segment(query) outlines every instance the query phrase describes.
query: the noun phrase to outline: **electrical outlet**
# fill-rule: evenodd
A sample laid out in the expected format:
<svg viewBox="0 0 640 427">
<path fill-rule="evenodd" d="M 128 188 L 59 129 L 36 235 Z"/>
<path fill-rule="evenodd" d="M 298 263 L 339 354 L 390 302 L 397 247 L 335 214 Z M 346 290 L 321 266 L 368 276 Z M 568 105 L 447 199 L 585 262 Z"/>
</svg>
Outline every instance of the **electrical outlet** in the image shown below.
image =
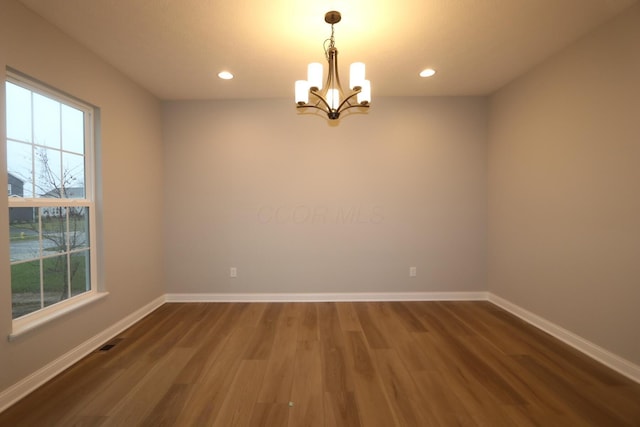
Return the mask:
<svg viewBox="0 0 640 427">
<path fill-rule="evenodd" d="M 235 267 L 231 267 L 230 270 L 230 277 L 234 278 L 237 277 L 237 268 Z"/>
<path fill-rule="evenodd" d="M 409 276 L 412 277 L 416 277 L 417 275 L 417 268 L 415 267 L 410 267 L 409 270 Z"/>
</svg>

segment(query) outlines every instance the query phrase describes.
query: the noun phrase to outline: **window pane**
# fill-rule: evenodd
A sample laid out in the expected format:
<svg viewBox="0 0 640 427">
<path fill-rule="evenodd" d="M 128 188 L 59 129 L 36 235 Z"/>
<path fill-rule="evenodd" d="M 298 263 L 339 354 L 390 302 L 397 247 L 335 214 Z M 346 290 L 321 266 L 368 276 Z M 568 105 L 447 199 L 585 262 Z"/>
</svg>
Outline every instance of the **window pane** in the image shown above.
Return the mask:
<svg viewBox="0 0 640 427">
<path fill-rule="evenodd" d="M 12 306 L 12 318 L 16 318 L 40 309 L 41 308 L 40 277 L 40 260 L 11 265 Z"/>
<path fill-rule="evenodd" d="M 63 153 L 63 176 L 65 193 L 63 197 L 70 198 L 85 198 L 85 193 L 84 182 L 85 178 L 84 165 L 84 157 L 80 155 L 65 153 Z"/>
<path fill-rule="evenodd" d="M 31 135 L 31 92 L 28 90 L 14 84 L 6 82 L 6 117 L 7 137 L 13 139 L 29 142 L 32 142 Z"/>
<path fill-rule="evenodd" d="M 61 190 L 62 186 L 61 181 L 62 174 L 61 159 L 61 152 L 57 150 L 46 149 L 42 148 L 36 148 L 35 153 L 35 187 L 36 197 L 61 198 Z"/>
<path fill-rule="evenodd" d="M 67 250 L 67 208 L 63 207 L 48 207 L 44 208 L 41 208 L 41 216 L 43 257 L 56 252 L 63 252 Z"/>
<path fill-rule="evenodd" d="M 81 111 L 66 105 L 62 105 L 62 148 L 66 151 L 70 151 L 81 154 L 84 154 L 84 113 Z"/>
<path fill-rule="evenodd" d="M 35 144 L 44 145 L 59 149 L 61 148 L 60 137 L 61 133 L 60 112 L 60 103 L 47 97 L 34 93 L 33 98 L 34 142 Z"/>
<path fill-rule="evenodd" d="M 56 256 L 56 257 L 43 259 L 43 286 L 44 306 L 48 306 L 69 298 L 68 287 L 68 276 L 67 255 Z"/>
<path fill-rule="evenodd" d="M 73 296 L 86 292 L 90 290 L 90 260 L 89 251 L 83 251 L 81 252 L 71 254 L 70 263 L 71 292 Z"/>
<path fill-rule="evenodd" d="M 9 183 L 12 184 L 12 196 L 17 197 L 33 197 L 33 178 L 32 174 L 33 166 L 33 154 L 32 145 L 10 141 L 7 141 L 7 165 L 9 176 Z"/>
<path fill-rule="evenodd" d="M 44 308 L 71 297 L 92 290 L 93 285 L 90 275 L 93 254 L 90 246 L 91 200 L 78 200 L 87 198 L 86 181 L 93 182 L 93 151 L 84 149 L 93 144 L 92 135 L 86 133 L 87 120 L 91 118 L 91 107 L 74 102 L 66 104 L 65 97 L 36 84 L 32 85 L 8 72 L 6 87 L 7 136 L 6 143 L 8 182 L 11 288 L 14 319 Z"/>
<path fill-rule="evenodd" d="M 69 250 L 72 251 L 89 247 L 89 208 L 85 207 L 69 207 Z"/>
<path fill-rule="evenodd" d="M 15 207 L 9 209 L 10 231 L 10 260 L 13 262 L 40 258 L 40 253 L 39 227 L 37 216 L 37 208 L 29 207 Z"/>
</svg>

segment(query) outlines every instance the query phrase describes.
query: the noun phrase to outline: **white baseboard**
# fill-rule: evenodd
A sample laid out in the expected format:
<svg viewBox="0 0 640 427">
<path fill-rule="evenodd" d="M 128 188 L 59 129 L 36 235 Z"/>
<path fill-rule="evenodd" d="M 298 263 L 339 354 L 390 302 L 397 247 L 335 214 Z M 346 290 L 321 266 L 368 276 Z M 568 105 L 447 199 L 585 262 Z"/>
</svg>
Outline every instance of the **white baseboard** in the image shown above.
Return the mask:
<svg viewBox="0 0 640 427">
<path fill-rule="evenodd" d="M 109 340 L 137 322 L 150 313 L 165 303 L 165 296 L 163 295 L 131 314 L 122 319 L 110 327 L 91 338 L 22 380 L 0 393 L 0 413 L 75 363 L 93 351 L 102 344 Z"/>
<path fill-rule="evenodd" d="M 488 292 L 407 292 L 389 293 L 383 292 L 381 293 L 245 293 L 230 294 L 224 293 L 194 293 L 166 294 L 166 302 L 234 302 L 348 302 L 383 301 L 445 301 L 468 300 L 487 300 Z"/>
<path fill-rule="evenodd" d="M 488 293 L 488 300 L 498 306 L 571 346 L 583 353 L 640 384 L 640 366 L 636 365 L 629 361 L 555 324 L 537 315 L 492 293 Z"/>
</svg>

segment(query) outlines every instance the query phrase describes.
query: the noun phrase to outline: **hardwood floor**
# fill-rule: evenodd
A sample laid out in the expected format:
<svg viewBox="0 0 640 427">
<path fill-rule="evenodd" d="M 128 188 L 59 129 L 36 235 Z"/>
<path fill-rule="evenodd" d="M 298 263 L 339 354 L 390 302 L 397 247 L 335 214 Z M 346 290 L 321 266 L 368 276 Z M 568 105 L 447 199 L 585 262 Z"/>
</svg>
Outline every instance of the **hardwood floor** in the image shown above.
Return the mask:
<svg viewBox="0 0 640 427">
<path fill-rule="evenodd" d="M 487 302 L 375 302 L 369 303 L 314 303 L 166 304 L 110 342 L 115 345 L 108 351 L 96 351 L 0 415 L 0 426 L 364 426 L 640 426 L 640 386 Z"/>
</svg>

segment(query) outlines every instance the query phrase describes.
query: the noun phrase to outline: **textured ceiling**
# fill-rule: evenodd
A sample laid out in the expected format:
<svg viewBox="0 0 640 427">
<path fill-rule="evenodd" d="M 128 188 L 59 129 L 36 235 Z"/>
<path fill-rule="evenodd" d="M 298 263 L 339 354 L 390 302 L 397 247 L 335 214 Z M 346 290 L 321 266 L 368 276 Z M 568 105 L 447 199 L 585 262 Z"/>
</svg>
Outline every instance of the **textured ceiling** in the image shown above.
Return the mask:
<svg viewBox="0 0 640 427">
<path fill-rule="evenodd" d="M 161 99 L 192 99 L 293 97 L 294 80 L 306 78 L 306 63 L 324 61 L 323 42 L 330 34 L 330 26 L 324 22 L 324 12 L 331 10 L 341 11 L 343 20 L 334 27 L 343 82 L 348 78 L 348 63 L 365 61 L 374 96 L 439 95 L 474 95 L 491 93 L 539 62 L 633 4 L 636 0 L 286 0 L 21 0 L 25 5 L 89 48 Z M 215 75 L 224 68 L 234 72 L 236 79 L 223 82 Z M 439 72 L 430 79 L 421 79 L 417 73 L 428 66 Z"/>
</svg>

